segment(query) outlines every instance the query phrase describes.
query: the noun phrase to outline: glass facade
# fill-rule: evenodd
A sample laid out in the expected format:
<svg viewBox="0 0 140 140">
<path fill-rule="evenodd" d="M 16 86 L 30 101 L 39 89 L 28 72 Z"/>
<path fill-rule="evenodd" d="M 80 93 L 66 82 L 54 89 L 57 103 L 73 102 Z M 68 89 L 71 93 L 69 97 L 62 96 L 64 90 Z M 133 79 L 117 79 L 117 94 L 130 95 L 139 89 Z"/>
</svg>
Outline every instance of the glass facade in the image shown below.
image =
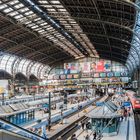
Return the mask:
<svg viewBox="0 0 140 140">
<path fill-rule="evenodd" d="M 34 62 L 30 60 L 22 58 L 19 58 L 19 57 L 7 54 L 2 54 L 4 55 L 0 56 L 0 69 L 7 72 L 11 75 L 16 75 L 14 74 L 20 73 L 24 74 L 27 78 L 28 77 L 33 74 L 35 76 L 39 79 L 43 79 L 46 72 L 49 71 L 50 67 L 41 63 L 37 62 Z"/>
<path fill-rule="evenodd" d="M 140 66 L 140 39 L 139 35 L 140 31 L 140 0 L 137 0 L 135 4 L 135 7 L 137 7 L 136 20 L 135 25 L 133 31 L 133 38 L 131 43 L 131 47 L 128 58 L 127 59 L 126 65 L 129 70 L 130 74 L 131 73 Z"/>
</svg>

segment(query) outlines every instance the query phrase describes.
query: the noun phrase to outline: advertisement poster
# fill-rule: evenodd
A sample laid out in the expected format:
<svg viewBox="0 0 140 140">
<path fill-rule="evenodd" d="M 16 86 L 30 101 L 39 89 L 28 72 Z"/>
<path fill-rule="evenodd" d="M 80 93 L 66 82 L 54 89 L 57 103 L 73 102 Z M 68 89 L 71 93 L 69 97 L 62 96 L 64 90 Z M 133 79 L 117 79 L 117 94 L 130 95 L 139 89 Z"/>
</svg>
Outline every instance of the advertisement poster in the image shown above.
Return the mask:
<svg viewBox="0 0 140 140">
<path fill-rule="evenodd" d="M 105 71 L 104 66 L 104 60 L 101 60 L 97 62 L 96 65 L 96 72 L 104 72 Z"/>
<path fill-rule="evenodd" d="M 111 61 L 109 61 L 105 60 L 104 63 L 104 71 L 107 72 L 111 71 Z"/>
<path fill-rule="evenodd" d="M 79 64 L 77 63 L 64 63 L 64 74 L 78 73 L 79 73 Z"/>
<path fill-rule="evenodd" d="M 70 63 L 70 72 L 73 73 L 79 73 L 79 63 Z"/>
<path fill-rule="evenodd" d="M 73 63 L 75 62 L 71 63 L 64 63 L 64 74 L 73 74 L 81 72 L 82 73 L 88 73 L 103 72 L 107 72 L 111 71 L 111 61 L 107 60 L 104 60 L 100 59 L 102 60 L 98 60 L 91 62 L 87 62 Z"/>
<path fill-rule="evenodd" d="M 84 63 L 80 63 L 80 68 L 82 73 L 90 73 L 90 62 L 82 62 Z"/>
<path fill-rule="evenodd" d="M 70 67 L 71 69 L 70 64 L 71 63 L 64 63 L 64 74 L 70 74 L 71 72 Z"/>
<path fill-rule="evenodd" d="M 92 62 L 91 61 L 90 67 L 90 71 L 91 73 L 96 72 L 107 72 L 111 70 L 111 62 L 106 60 L 98 60 L 100 61 Z"/>
<path fill-rule="evenodd" d="M 90 72 L 92 73 L 96 72 L 96 68 L 97 70 L 96 66 L 96 62 L 91 62 L 90 65 Z"/>
</svg>

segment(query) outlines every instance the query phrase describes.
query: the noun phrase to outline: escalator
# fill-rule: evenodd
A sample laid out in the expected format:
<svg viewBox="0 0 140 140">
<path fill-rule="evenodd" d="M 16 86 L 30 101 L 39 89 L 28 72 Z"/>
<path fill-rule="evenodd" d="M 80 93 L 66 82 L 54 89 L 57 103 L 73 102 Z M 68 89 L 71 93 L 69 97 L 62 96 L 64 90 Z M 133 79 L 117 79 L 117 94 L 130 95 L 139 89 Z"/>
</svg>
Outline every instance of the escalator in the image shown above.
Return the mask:
<svg viewBox="0 0 140 140">
<path fill-rule="evenodd" d="M 47 136 L 45 132 L 43 134 L 43 130 L 41 136 L 37 134 L 23 128 L 16 125 L 1 118 L 0 119 L 0 140 L 47 140 Z"/>
</svg>

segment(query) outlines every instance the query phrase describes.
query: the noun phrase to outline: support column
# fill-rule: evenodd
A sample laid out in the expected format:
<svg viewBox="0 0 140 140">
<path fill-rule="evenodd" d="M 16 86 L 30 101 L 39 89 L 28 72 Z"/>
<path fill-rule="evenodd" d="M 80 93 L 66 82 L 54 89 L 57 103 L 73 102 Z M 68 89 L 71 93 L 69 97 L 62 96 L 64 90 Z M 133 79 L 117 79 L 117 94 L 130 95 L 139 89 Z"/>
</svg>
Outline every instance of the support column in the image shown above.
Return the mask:
<svg viewBox="0 0 140 140">
<path fill-rule="evenodd" d="M 48 129 L 50 132 L 51 126 L 51 92 L 49 92 L 49 111 L 48 124 Z"/>
<path fill-rule="evenodd" d="M 28 78 L 25 85 L 26 85 L 25 89 L 26 87 L 26 94 L 29 95 L 29 81 Z"/>
<path fill-rule="evenodd" d="M 140 69 L 138 67 L 138 94 L 140 94 Z"/>
</svg>

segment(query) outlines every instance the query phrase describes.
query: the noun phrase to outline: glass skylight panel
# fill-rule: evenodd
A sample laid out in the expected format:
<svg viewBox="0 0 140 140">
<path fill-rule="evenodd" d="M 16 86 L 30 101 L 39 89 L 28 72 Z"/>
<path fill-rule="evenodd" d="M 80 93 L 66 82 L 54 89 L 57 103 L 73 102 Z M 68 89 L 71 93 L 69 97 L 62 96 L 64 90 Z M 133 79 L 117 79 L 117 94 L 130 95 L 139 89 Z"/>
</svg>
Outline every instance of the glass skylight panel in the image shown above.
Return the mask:
<svg viewBox="0 0 140 140">
<path fill-rule="evenodd" d="M 23 24 L 29 24 L 33 22 L 30 21 L 28 21 Z"/>
<path fill-rule="evenodd" d="M 40 27 L 42 23 L 43 25 L 44 21 L 42 20 L 35 21 L 35 20 L 33 21 L 37 23 L 35 24 L 39 24 Z"/>
<path fill-rule="evenodd" d="M 33 29 L 38 32 L 38 31 L 42 29 L 40 28 L 35 28 L 37 29 Z"/>
<path fill-rule="evenodd" d="M 48 23 L 44 22 L 40 24 L 41 26 L 48 25 L 46 24 Z"/>
<path fill-rule="evenodd" d="M 23 17 L 22 15 L 18 15 L 14 16 L 15 19 L 19 19 Z"/>
<path fill-rule="evenodd" d="M 38 31 L 40 33 L 45 31 L 46 30 L 42 29 Z"/>
<path fill-rule="evenodd" d="M 18 9 L 24 7 L 24 5 L 20 3 L 20 4 L 15 5 L 14 7 Z"/>
<path fill-rule="evenodd" d="M 31 11 L 27 12 L 26 12 L 23 14 L 27 16 L 33 14 L 33 12 Z"/>
<path fill-rule="evenodd" d="M 20 2 L 17 0 L 11 0 L 13 1 L 9 2 L 10 5 L 14 5 Z"/>
<path fill-rule="evenodd" d="M 46 34 L 45 30 L 44 32 L 39 33 L 41 34 Z"/>
<path fill-rule="evenodd" d="M 4 9 L 8 6 L 4 4 L 2 5 L 0 5 L 0 10 Z"/>
<path fill-rule="evenodd" d="M 3 10 L 4 13 L 8 13 L 12 11 L 14 9 L 10 8 L 7 8 Z"/>
<path fill-rule="evenodd" d="M 61 3 L 57 0 L 50 0 L 50 3 L 53 4 L 59 4 Z"/>
<path fill-rule="evenodd" d="M 44 7 L 48 8 L 52 8 L 52 6 L 50 5 L 44 5 Z"/>
<path fill-rule="evenodd" d="M 33 23 L 31 23 L 26 26 L 30 27 L 35 26 L 37 24 Z"/>
<path fill-rule="evenodd" d="M 33 26 L 30 28 L 34 29 L 40 27 L 37 25 Z"/>
<path fill-rule="evenodd" d="M 23 13 L 27 11 L 29 11 L 29 9 L 25 7 L 26 8 L 22 8 L 18 10 L 19 12 Z"/>
<path fill-rule="evenodd" d="M 49 9 L 50 12 L 55 12 L 57 10 L 53 9 Z"/>
<path fill-rule="evenodd" d="M 39 0 L 40 2 L 40 3 L 44 4 L 48 4 L 47 0 Z"/>
</svg>

